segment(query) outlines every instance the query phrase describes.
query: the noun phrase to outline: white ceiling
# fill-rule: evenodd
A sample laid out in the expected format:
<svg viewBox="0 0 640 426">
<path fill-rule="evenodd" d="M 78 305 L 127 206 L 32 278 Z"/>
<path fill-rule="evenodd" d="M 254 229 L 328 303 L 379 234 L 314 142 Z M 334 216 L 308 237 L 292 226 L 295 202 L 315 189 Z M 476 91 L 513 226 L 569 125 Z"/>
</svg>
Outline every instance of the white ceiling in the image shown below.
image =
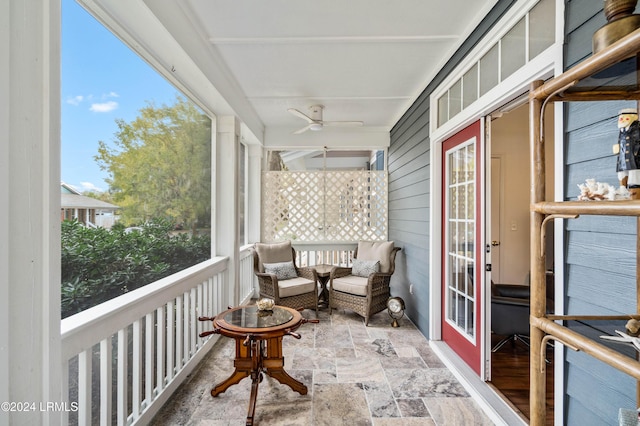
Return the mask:
<svg viewBox="0 0 640 426">
<path fill-rule="evenodd" d="M 249 124 L 259 140 L 264 140 L 264 135 L 287 135 L 305 125 L 304 121 L 289 114 L 286 109 L 295 108 L 306 113 L 312 104 L 325 105 L 324 120 L 364 121 L 364 127 L 357 129 L 324 128 L 321 132 L 308 132 L 292 136 L 300 140 L 317 136 L 310 133 L 327 133 L 334 136 L 340 132 L 370 134 L 374 132 L 388 132 L 406 111 L 436 73 L 498 0 L 347 0 L 175 0 L 142 0 L 154 17 L 180 45 L 243 121 Z M 116 2 L 94 0 L 113 8 Z"/>
</svg>

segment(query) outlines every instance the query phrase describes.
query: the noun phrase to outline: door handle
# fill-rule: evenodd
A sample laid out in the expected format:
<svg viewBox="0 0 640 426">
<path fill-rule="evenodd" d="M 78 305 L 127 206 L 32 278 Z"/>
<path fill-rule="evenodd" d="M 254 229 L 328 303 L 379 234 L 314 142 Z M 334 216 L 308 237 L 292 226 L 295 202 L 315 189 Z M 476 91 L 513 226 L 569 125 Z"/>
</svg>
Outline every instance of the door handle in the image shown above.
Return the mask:
<svg viewBox="0 0 640 426">
<path fill-rule="evenodd" d="M 491 245 L 495 247 L 495 246 L 499 246 L 500 244 L 500 242 L 495 240 L 491 242 Z"/>
</svg>

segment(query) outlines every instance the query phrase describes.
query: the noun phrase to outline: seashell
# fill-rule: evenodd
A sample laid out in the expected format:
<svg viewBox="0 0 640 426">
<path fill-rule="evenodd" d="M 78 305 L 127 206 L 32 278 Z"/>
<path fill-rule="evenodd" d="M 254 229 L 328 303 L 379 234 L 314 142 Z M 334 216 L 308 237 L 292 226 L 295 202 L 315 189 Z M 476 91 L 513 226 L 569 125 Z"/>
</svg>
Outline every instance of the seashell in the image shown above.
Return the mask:
<svg viewBox="0 0 640 426">
<path fill-rule="evenodd" d="M 259 310 L 264 311 L 271 311 L 275 305 L 275 301 L 273 299 L 265 298 L 264 298 L 257 301 L 256 304 Z"/>
</svg>

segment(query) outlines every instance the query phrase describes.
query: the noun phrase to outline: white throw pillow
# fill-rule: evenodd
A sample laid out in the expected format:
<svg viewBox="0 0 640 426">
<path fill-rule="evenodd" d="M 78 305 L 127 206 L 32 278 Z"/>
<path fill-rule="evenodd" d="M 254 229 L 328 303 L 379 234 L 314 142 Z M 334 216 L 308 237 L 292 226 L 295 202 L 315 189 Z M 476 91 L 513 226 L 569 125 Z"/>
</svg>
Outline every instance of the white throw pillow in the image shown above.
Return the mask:
<svg viewBox="0 0 640 426">
<path fill-rule="evenodd" d="M 376 273 L 380 271 L 380 262 L 372 260 L 362 260 L 354 259 L 352 267 L 352 275 L 368 278 L 371 273 Z"/>
<path fill-rule="evenodd" d="M 288 262 L 272 263 L 264 263 L 263 265 L 266 273 L 275 274 L 278 280 L 284 280 L 298 277 L 292 260 Z"/>
</svg>

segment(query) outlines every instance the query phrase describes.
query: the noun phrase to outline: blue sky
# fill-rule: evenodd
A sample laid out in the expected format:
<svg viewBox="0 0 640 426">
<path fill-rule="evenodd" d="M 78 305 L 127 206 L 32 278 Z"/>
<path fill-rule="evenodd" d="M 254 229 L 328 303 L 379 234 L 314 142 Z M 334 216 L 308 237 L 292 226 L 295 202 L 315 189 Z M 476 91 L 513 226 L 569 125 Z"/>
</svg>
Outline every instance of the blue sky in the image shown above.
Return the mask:
<svg viewBox="0 0 640 426">
<path fill-rule="evenodd" d="M 94 157 L 97 153 L 99 140 L 112 146 L 117 131 L 116 118 L 130 122 L 136 118 L 139 110 L 147 105 L 148 101 L 158 105 L 173 104 L 178 91 L 73 0 L 62 0 L 62 50 L 61 135 L 62 145 L 61 168 L 61 180 L 81 191 L 90 190 L 106 191 L 108 187 L 104 179 L 108 177 L 106 172 L 101 171 Z"/>
</svg>

